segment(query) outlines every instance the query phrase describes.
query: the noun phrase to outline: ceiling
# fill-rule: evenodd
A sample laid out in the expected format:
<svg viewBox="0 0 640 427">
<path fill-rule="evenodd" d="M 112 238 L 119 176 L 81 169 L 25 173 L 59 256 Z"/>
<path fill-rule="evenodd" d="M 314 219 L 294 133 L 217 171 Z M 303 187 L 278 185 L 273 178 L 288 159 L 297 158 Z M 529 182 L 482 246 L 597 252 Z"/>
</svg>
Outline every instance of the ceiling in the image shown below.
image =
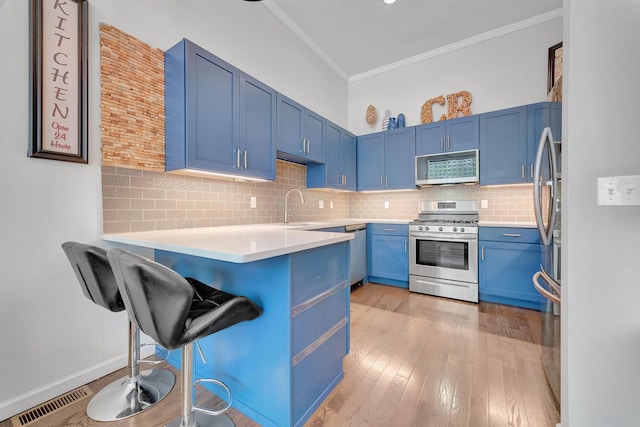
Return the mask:
<svg viewBox="0 0 640 427">
<path fill-rule="evenodd" d="M 375 72 L 398 63 L 404 63 L 434 54 L 445 49 L 449 50 L 561 16 L 563 0 L 399 0 L 389 6 L 381 0 L 264 0 L 263 4 L 341 75 L 348 79 Z"/>
</svg>

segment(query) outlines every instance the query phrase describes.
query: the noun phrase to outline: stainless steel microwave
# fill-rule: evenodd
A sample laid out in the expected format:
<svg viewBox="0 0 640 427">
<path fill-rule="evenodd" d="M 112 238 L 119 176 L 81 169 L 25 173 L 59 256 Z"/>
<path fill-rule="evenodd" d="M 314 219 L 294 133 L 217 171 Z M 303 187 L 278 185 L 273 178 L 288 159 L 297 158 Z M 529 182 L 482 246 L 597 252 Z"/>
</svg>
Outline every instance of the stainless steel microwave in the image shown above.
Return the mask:
<svg viewBox="0 0 640 427">
<path fill-rule="evenodd" d="M 416 185 L 420 186 L 442 184 L 479 183 L 479 149 L 441 153 L 417 156 L 415 162 Z"/>
</svg>

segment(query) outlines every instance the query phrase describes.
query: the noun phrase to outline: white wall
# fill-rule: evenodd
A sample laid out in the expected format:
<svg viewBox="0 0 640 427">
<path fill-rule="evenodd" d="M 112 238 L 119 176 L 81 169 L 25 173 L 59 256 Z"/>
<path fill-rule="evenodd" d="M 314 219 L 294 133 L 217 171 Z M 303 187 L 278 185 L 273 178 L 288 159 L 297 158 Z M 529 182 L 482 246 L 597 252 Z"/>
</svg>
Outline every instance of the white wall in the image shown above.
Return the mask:
<svg viewBox="0 0 640 427">
<path fill-rule="evenodd" d="M 125 365 L 127 341 L 126 315 L 109 313 L 84 298 L 59 244 L 68 239 L 103 245 L 100 239 L 102 218 L 100 183 L 99 22 L 110 24 L 164 51 L 183 37 L 187 37 L 280 91 L 344 126 L 346 122 L 347 84 L 309 50 L 262 5 L 236 0 L 203 1 L 139 0 L 90 0 L 89 5 L 89 166 L 26 157 L 28 138 L 28 4 L 28 0 L 0 0 L 0 56 L 4 58 L 0 73 L 2 100 L 0 104 L 0 125 L 3 152 L 0 156 L 1 185 L 0 258 L 0 392 L 0 420 L 8 417 Z"/>
<path fill-rule="evenodd" d="M 596 177 L 623 175 L 640 175 L 640 139 L 638 135 L 640 56 L 640 3 L 628 0 L 565 0 L 565 11 L 568 61 L 565 68 L 565 119 L 563 157 L 563 307 L 563 397 L 562 427 L 640 426 L 640 276 L 638 243 L 640 239 L 640 206 L 624 207 L 597 207 Z"/>
<path fill-rule="evenodd" d="M 391 109 L 391 117 L 404 112 L 407 126 L 420 124 L 421 107 L 427 100 L 463 90 L 469 91 L 473 96 L 471 111 L 475 114 L 546 100 L 548 48 L 562 40 L 562 18 L 552 20 L 457 50 L 380 74 L 351 82 L 349 86 L 349 129 L 359 135 L 381 130 L 381 124 L 385 109 Z M 372 128 L 364 120 L 368 104 L 374 105 L 378 112 L 378 124 Z M 434 104 L 433 115 L 435 122 L 447 109 Z"/>
</svg>

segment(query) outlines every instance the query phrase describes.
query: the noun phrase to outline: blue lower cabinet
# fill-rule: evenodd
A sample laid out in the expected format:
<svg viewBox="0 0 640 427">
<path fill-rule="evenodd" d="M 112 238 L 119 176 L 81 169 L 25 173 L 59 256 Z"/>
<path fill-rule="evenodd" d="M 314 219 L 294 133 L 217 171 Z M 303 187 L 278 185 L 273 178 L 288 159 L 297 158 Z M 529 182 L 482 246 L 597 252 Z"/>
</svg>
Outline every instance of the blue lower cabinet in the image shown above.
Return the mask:
<svg viewBox="0 0 640 427">
<path fill-rule="evenodd" d="M 233 407 L 262 426 L 302 426 L 326 398 L 343 376 L 342 360 L 349 350 L 349 243 L 344 242 L 254 262 L 239 264 L 157 250 L 154 259 L 186 276 L 195 278 L 230 293 L 247 296 L 263 308 L 263 314 L 254 320 L 237 324 L 199 341 L 207 360 L 206 365 L 196 356 L 195 372 L 198 378 L 213 378 L 224 382 L 231 390 Z M 174 367 L 180 369 L 180 351 L 173 351 L 169 360 Z M 224 393 L 209 384 L 204 384 L 208 389 L 224 398 Z"/>
<path fill-rule="evenodd" d="M 408 225 L 404 224 L 369 224 L 367 228 L 367 261 L 369 281 L 401 287 L 408 288 Z"/>
<path fill-rule="evenodd" d="M 546 306 L 546 301 L 535 289 L 532 283 L 532 277 L 539 269 L 542 259 L 541 247 L 537 233 L 537 229 L 531 229 L 492 227 L 480 227 L 479 238 L 479 297 L 480 301 L 499 303 L 514 306 L 539 310 L 544 310 Z"/>
</svg>

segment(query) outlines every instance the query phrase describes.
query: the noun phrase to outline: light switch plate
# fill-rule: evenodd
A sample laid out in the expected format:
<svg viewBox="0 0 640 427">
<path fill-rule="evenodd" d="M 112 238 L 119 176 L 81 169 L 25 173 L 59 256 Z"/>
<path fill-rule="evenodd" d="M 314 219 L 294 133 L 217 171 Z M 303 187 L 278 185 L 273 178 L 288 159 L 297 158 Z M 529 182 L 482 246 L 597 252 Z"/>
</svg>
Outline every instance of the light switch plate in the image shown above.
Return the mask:
<svg viewBox="0 0 640 427">
<path fill-rule="evenodd" d="M 324 202 L 323 200 L 319 200 L 319 208 L 322 209 L 324 208 Z"/>
<path fill-rule="evenodd" d="M 488 207 L 488 200 L 484 199 L 482 200 L 481 201 L 481 208 L 483 209 L 487 209 Z"/>
<path fill-rule="evenodd" d="M 603 206 L 629 206 L 640 205 L 640 174 L 634 176 L 598 177 L 598 186 L 597 190 L 598 198 L 598 205 Z"/>
<path fill-rule="evenodd" d="M 384 203 L 384 207 L 385 209 L 389 209 L 390 205 L 389 206 L 389 201 L 385 201 Z"/>
<path fill-rule="evenodd" d="M 334 205 L 333 206 L 333 201 L 330 201 L 330 209 L 333 209 Z"/>
<path fill-rule="evenodd" d="M 256 197 L 254 196 L 253 195 L 250 199 L 250 208 L 256 208 L 257 203 L 256 202 Z"/>
</svg>

